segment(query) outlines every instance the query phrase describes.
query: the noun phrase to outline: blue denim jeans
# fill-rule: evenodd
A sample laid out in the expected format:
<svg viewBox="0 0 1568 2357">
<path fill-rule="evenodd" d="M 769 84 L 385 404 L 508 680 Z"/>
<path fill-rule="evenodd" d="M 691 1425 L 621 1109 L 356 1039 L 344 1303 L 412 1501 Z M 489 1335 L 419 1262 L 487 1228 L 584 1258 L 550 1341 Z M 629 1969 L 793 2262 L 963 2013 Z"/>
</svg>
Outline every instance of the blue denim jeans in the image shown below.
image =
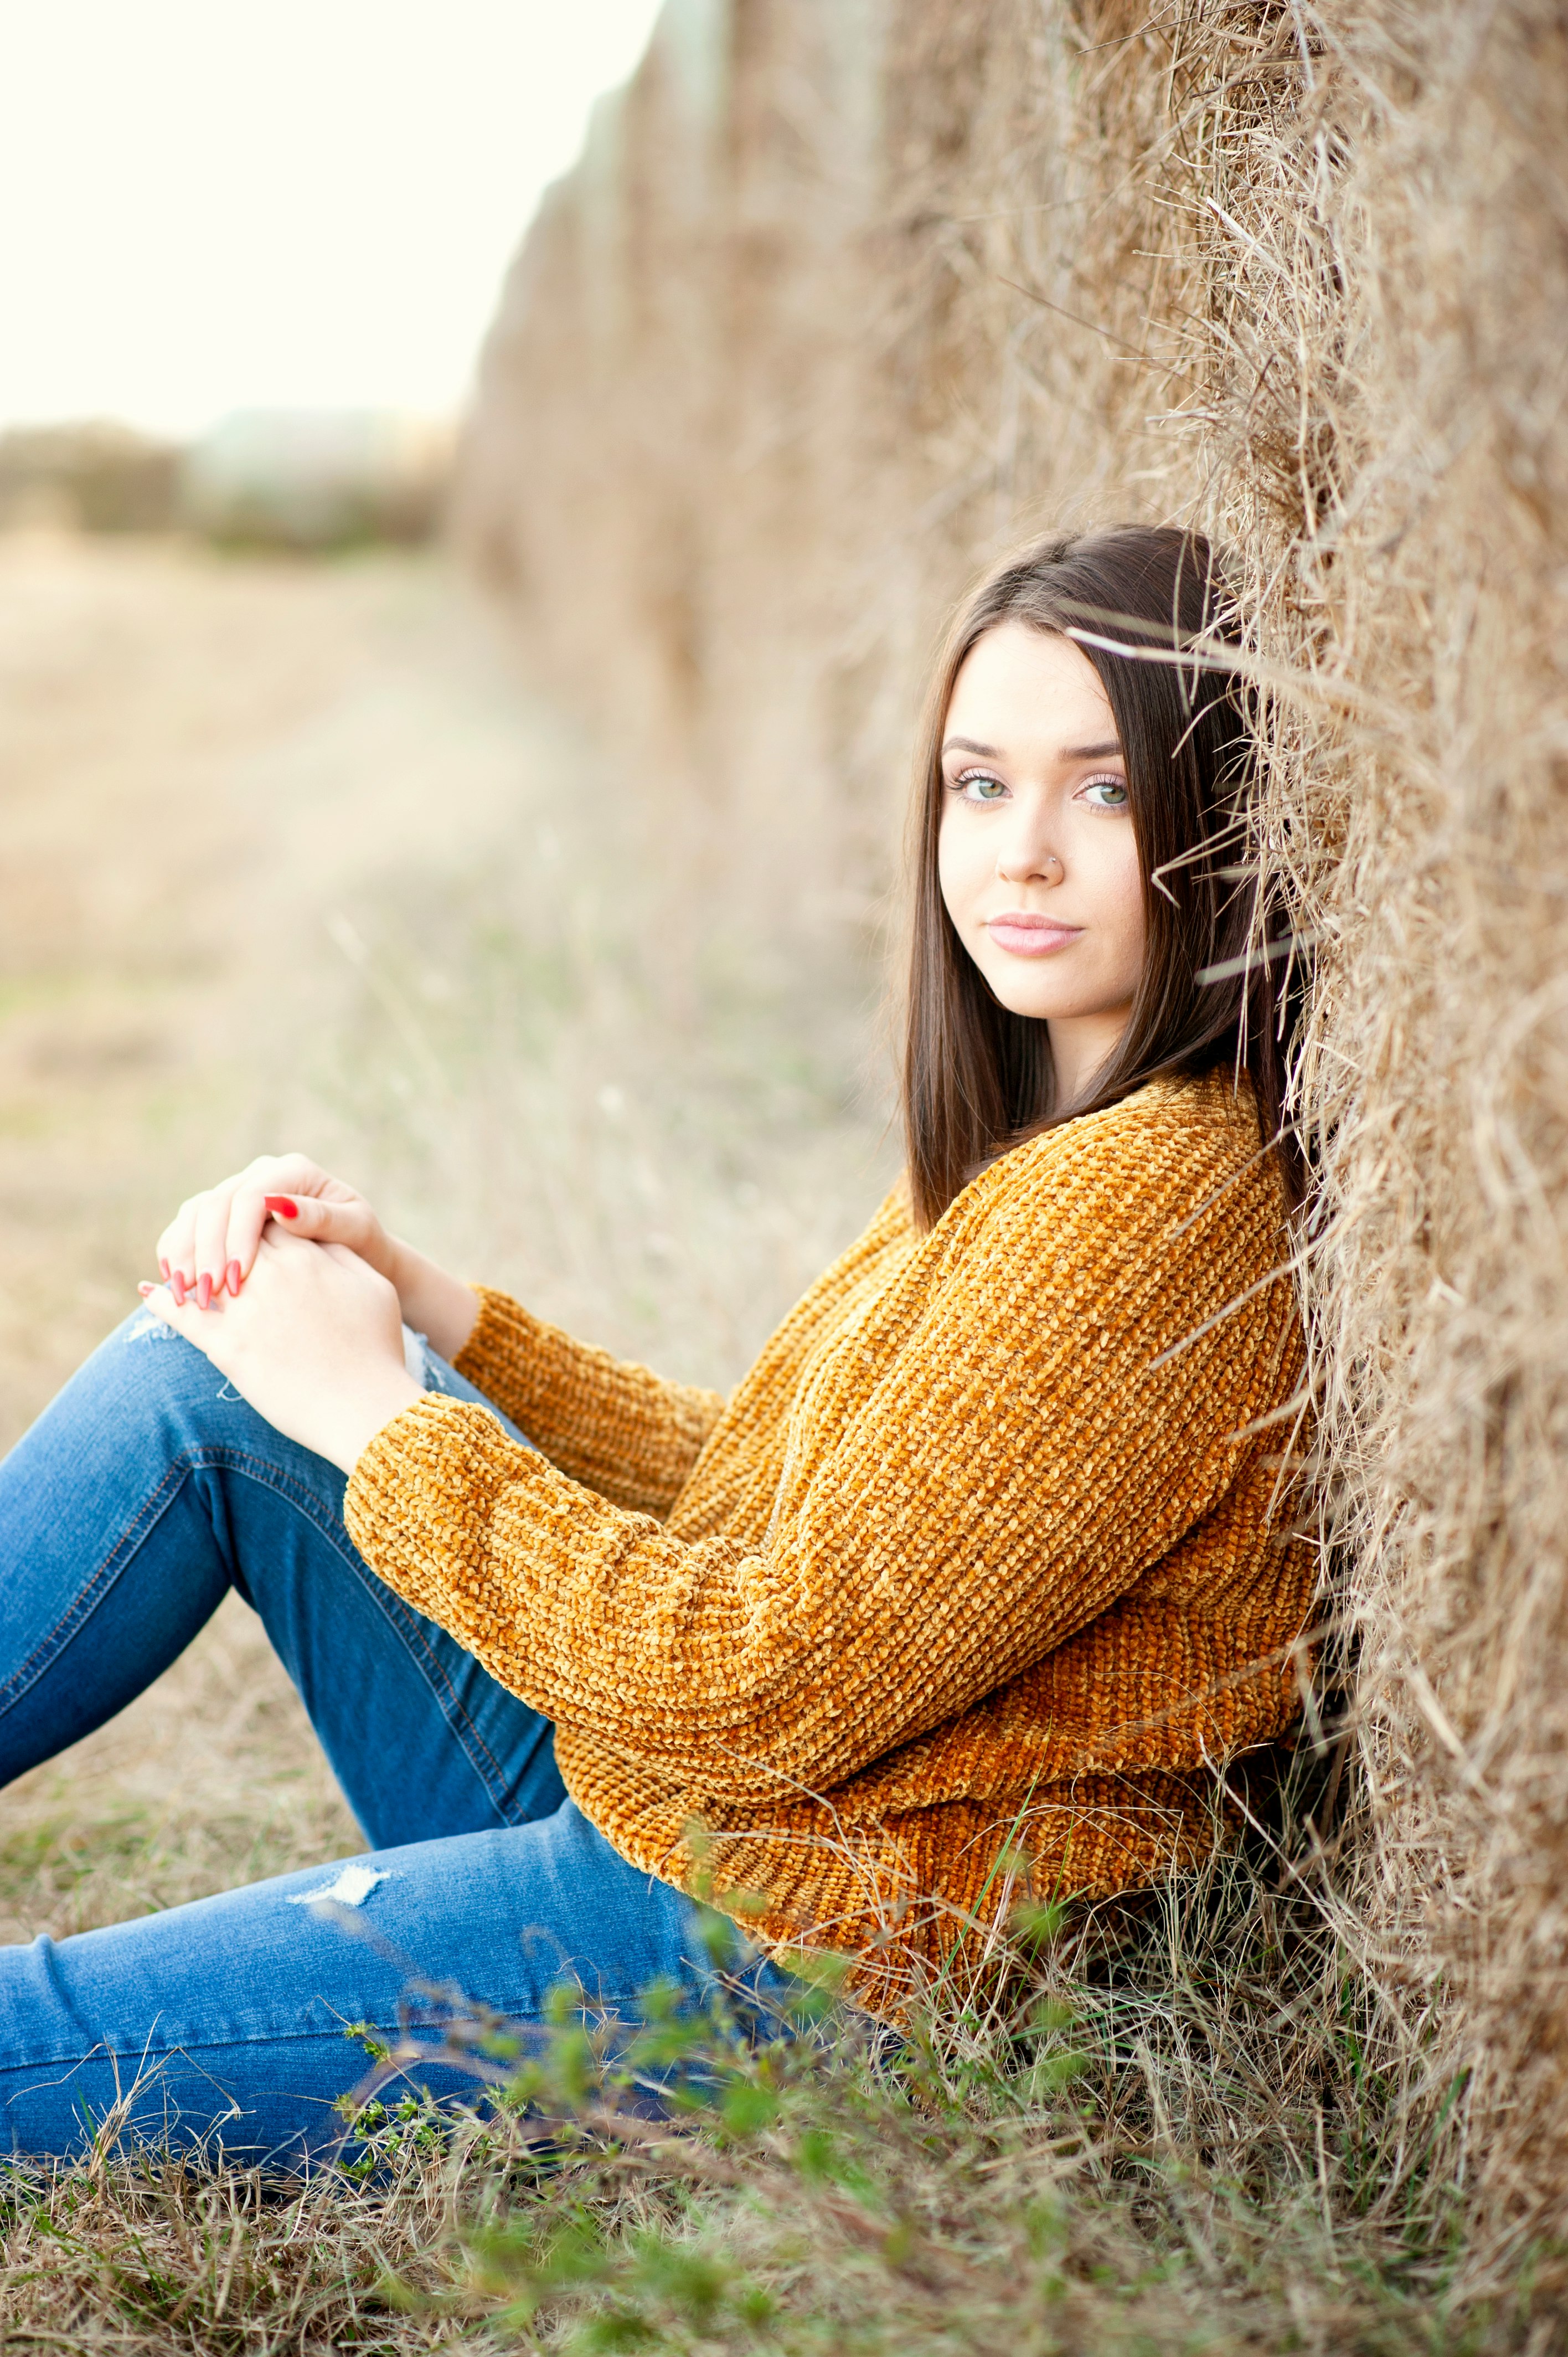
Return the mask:
<svg viewBox="0 0 1568 2357">
<path fill-rule="evenodd" d="M 0 1784 L 49 1758 L 117 1713 L 179 1655 L 231 1587 L 260 1614 L 371 1846 L 362 1855 L 71 1938 L 0 1948 L 0 2153 L 70 2156 L 124 2096 L 125 2133 L 180 2148 L 217 2140 L 231 2157 L 298 2162 L 332 2146 L 342 2126 L 333 2108 L 368 2067 L 349 2024 L 392 2040 L 411 1986 L 437 1984 L 524 2024 L 540 2019 L 550 1989 L 575 1980 L 593 2005 L 623 2011 L 657 1978 L 698 1995 L 713 1975 L 692 1900 L 626 1863 L 567 1798 L 554 1761 L 552 1726 L 381 1583 L 356 1550 L 342 1522 L 344 1476 L 265 1424 L 188 1342 L 145 1312 L 113 1333 L 0 1466 Z M 426 1387 L 490 1405 L 424 1345 Z M 436 2095 L 476 2090 L 454 2072 L 416 2072 Z M 752 1977 L 782 1988 L 785 1977 L 754 1962 Z"/>
</svg>

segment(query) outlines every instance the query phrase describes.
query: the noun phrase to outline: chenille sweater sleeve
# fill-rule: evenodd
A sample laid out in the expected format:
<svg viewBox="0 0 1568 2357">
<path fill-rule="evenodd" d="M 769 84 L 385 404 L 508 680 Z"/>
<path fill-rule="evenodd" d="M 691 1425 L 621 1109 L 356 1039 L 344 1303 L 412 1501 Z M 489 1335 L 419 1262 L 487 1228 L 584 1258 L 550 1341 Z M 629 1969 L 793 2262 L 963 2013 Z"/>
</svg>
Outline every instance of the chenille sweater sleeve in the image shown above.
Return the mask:
<svg viewBox="0 0 1568 2357">
<path fill-rule="evenodd" d="M 356 1464 L 347 1498 L 349 1529 L 370 1563 L 407 1600 L 446 1628 L 507 1686 L 562 1724 L 715 1797 L 777 1793 L 781 1777 L 819 1792 L 983 1699 L 1101 1614 L 1222 1500 L 1242 1458 L 1239 1430 L 1271 1395 L 1292 1309 L 1287 1282 L 1248 1282 L 1276 1257 L 1277 1188 L 1207 1163 L 1201 1127 L 1094 1115 L 1026 1146 L 975 1182 L 890 1285 L 830 1346 L 795 1402 L 777 1503 L 764 1544 L 678 1535 L 509 1442 L 483 1410 L 430 1394 L 383 1426 Z"/>
<path fill-rule="evenodd" d="M 556 1467 L 579 1483 L 622 1507 L 662 1517 L 679 1491 L 725 1404 L 720 1394 L 665 1381 L 637 1363 L 622 1361 L 534 1317 L 502 1293 L 478 1286 L 479 1317 L 456 1363 L 457 1370 L 490 1398 Z"/>
</svg>

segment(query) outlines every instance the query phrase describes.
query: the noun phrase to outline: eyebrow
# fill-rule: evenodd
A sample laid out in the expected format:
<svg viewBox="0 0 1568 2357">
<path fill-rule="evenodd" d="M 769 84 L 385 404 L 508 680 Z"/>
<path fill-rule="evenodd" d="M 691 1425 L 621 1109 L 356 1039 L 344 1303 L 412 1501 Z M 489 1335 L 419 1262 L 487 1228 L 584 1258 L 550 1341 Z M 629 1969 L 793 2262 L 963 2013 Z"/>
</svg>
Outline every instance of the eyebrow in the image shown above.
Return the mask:
<svg viewBox="0 0 1568 2357">
<path fill-rule="evenodd" d="M 1090 760 L 1122 756 L 1122 748 L 1119 740 L 1113 739 L 1093 745 L 1064 748 L 1057 758 L 1069 761 Z M 943 754 L 957 751 L 967 752 L 989 759 L 1002 759 L 998 748 L 972 740 L 955 737 L 946 740 L 942 748 Z"/>
</svg>

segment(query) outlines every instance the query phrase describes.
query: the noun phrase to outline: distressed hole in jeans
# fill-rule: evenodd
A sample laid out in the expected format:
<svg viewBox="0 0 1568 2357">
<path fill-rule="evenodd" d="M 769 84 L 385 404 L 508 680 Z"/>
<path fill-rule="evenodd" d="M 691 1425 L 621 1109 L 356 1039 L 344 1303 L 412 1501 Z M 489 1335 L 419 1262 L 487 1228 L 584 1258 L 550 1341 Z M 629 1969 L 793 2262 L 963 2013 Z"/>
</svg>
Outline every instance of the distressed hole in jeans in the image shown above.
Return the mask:
<svg viewBox="0 0 1568 2357">
<path fill-rule="evenodd" d="M 176 1330 L 153 1312 L 144 1312 L 129 1329 L 125 1338 L 127 1344 L 144 1340 L 172 1340 L 177 1339 Z"/>
<path fill-rule="evenodd" d="M 345 1866 L 331 1883 L 307 1892 L 291 1895 L 285 1903 L 299 1905 L 312 1905 L 325 1901 L 353 1908 L 360 1908 L 376 1888 L 392 1878 L 388 1872 L 356 1864 Z"/>
</svg>

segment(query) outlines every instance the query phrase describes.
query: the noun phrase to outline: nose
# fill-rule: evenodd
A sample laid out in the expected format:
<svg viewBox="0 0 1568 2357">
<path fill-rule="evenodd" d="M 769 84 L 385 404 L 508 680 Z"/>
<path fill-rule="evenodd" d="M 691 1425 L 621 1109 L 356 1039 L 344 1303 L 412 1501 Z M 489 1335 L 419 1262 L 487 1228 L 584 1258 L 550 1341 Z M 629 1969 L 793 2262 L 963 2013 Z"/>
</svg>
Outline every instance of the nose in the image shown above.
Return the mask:
<svg viewBox="0 0 1568 2357">
<path fill-rule="evenodd" d="M 1037 881 L 1050 886 L 1061 882 L 1066 870 L 1059 856 L 1048 845 L 1038 824 L 1026 822 L 1001 845 L 997 864 L 997 875 L 1001 881 L 1020 886 Z"/>
</svg>

